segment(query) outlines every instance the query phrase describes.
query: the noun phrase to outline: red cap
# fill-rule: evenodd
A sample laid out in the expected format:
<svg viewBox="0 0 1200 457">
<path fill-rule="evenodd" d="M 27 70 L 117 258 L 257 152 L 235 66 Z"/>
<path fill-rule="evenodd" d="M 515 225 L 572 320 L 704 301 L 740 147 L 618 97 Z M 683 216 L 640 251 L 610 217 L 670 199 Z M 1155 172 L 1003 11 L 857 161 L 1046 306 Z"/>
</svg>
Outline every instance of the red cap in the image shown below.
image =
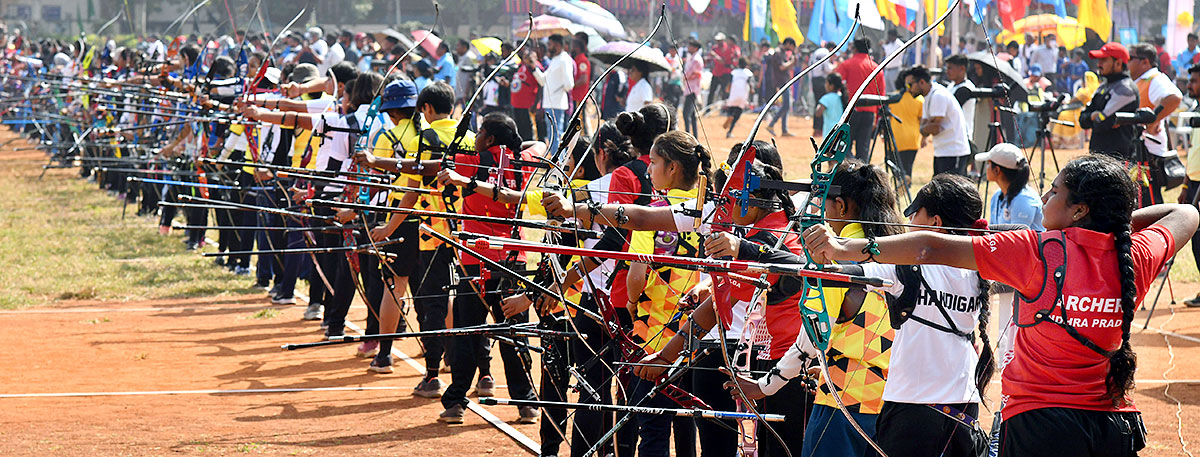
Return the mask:
<svg viewBox="0 0 1200 457">
<path fill-rule="evenodd" d="M 1128 50 L 1121 44 L 1116 42 L 1110 42 L 1103 45 L 1100 49 L 1089 51 L 1088 56 L 1094 59 L 1097 59 L 1105 57 L 1110 57 L 1118 60 L 1124 63 L 1129 63 L 1130 57 Z"/>
</svg>

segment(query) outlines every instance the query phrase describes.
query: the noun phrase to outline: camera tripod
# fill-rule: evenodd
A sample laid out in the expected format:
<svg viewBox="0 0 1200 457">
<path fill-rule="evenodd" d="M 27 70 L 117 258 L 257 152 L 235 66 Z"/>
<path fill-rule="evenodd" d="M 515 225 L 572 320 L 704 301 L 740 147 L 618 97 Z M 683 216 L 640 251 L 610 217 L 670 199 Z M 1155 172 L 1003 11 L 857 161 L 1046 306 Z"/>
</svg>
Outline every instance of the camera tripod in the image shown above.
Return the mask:
<svg viewBox="0 0 1200 457">
<path fill-rule="evenodd" d="M 901 123 L 903 122 L 890 111 L 889 104 L 884 103 L 879 105 L 879 109 L 876 116 L 876 121 L 866 163 L 870 163 L 878 140 L 882 137 L 885 155 L 884 164 L 892 178 L 892 182 L 897 196 L 906 200 L 902 203 L 906 206 L 912 202 L 911 190 L 911 170 L 906 169 L 903 160 L 900 156 L 891 124 L 891 119 Z"/>
<path fill-rule="evenodd" d="M 1054 164 L 1056 172 L 1061 171 L 1053 145 L 1051 133 L 1049 129 L 1049 124 L 1053 123 L 1072 127 L 1076 126 L 1073 122 L 1061 121 L 1051 116 L 1056 111 L 1042 111 L 1038 113 L 1038 129 L 1036 133 L 1035 144 L 1030 150 L 1026 160 L 1032 165 L 1034 156 L 1036 156 L 1040 153 L 1040 164 L 1038 178 L 1038 188 L 1040 192 L 1043 188 L 1046 175 L 1046 154 L 1048 150 Z"/>
</svg>

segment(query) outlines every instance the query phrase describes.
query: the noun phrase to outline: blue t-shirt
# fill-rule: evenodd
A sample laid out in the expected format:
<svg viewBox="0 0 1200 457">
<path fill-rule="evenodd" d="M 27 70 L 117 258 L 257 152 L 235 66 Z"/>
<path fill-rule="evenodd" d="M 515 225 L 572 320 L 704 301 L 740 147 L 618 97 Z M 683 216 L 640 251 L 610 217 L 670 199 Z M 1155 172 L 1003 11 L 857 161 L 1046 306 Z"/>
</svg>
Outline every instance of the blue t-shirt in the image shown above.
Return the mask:
<svg viewBox="0 0 1200 457">
<path fill-rule="evenodd" d="M 444 81 L 452 87 L 456 87 L 456 82 L 458 69 L 453 59 L 452 53 L 446 52 L 438 61 L 434 67 L 438 70 L 434 77 L 435 80 Z M 462 94 L 456 94 L 457 97 L 462 97 Z"/>
<path fill-rule="evenodd" d="M 819 103 L 825 107 L 823 115 L 823 127 L 822 136 L 825 137 L 832 131 L 842 114 L 844 109 L 843 100 L 840 93 L 830 92 L 825 94 L 820 98 Z"/>
<path fill-rule="evenodd" d="M 1030 188 L 1026 187 L 1006 205 L 1002 198 L 1002 192 L 998 190 L 991 196 L 989 211 L 990 217 L 989 224 L 1023 224 L 1038 232 L 1044 231 L 1041 200 Z"/>
</svg>

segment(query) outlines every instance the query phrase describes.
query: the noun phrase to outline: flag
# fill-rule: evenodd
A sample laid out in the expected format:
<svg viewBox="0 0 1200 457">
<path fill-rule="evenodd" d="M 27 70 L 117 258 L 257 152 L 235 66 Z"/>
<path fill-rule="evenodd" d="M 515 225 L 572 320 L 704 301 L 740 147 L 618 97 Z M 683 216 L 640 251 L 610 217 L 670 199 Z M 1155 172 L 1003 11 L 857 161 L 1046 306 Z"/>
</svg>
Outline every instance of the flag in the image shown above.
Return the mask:
<svg viewBox="0 0 1200 457">
<path fill-rule="evenodd" d="M 1111 39 L 1113 23 L 1111 15 L 1107 8 L 1106 0 L 1079 0 L 1078 5 L 1078 20 L 1079 24 L 1094 31 L 1099 35 L 1101 39 L 1107 42 Z"/>
<path fill-rule="evenodd" d="M 768 0 L 747 0 L 747 16 L 743 32 L 743 39 L 750 42 L 758 42 L 767 37 L 766 29 L 768 9 Z"/>
<path fill-rule="evenodd" d="M 919 8 L 919 3 L 915 0 L 876 0 L 876 7 L 881 17 L 888 20 L 893 23 L 910 31 L 915 31 L 915 20 L 917 16 Z"/>
<path fill-rule="evenodd" d="M 1014 30 L 1013 22 L 1026 16 L 1026 9 L 1030 0 L 996 0 L 1000 18 L 1005 30 Z M 1092 1 L 1094 0 L 1081 0 L 1081 2 Z M 1081 4 L 1081 12 L 1082 10 L 1082 2 Z"/>
<path fill-rule="evenodd" d="M 799 29 L 796 9 L 790 0 L 770 0 L 770 13 L 773 30 L 780 40 L 787 38 L 793 38 L 797 44 L 804 43 L 804 36 Z"/>
<path fill-rule="evenodd" d="M 833 0 L 814 0 L 813 5 L 813 9 L 808 29 L 807 36 L 815 43 L 821 43 L 827 41 L 831 37 L 822 34 L 822 24 L 824 15 L 827 8 L 827 4 Z"/>
<path fill-rule="evenodd" d="M 992 2 L 992 0 L 966 0 L 970 8 L 971 16 L 976 24 L 981 24 L 984 22 L 986 15 L 986 11 L 988 7 Z"/>
<path fill-rule="evenodd" d="M 936 21 L 938 16 L 948 8 L 952 0 L 924 0 L 925 13 L 926 17 L 926 24 L 931 24 Z M 937 32 L 938 35 L 945 35 L 945 23 L 943 23 L 938 25 Z"/>
<path fill-rule="evenodd" d="M 1066 9 L 1064 0 L 1038 0 L 1040 3 L 1054 6 L 1055 14 L 1060 17 L 1066 17 Z"/>
</svg>

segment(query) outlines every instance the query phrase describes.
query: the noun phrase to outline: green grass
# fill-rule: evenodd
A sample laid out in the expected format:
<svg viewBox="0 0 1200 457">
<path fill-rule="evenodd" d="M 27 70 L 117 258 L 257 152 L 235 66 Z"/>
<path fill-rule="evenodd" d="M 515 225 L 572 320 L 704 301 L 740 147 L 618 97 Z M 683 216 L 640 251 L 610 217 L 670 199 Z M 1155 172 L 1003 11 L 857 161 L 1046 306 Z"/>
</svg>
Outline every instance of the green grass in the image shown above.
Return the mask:
<svg viewBox="0 0 1200 457">
<path fill-rule="evenodd" d="M 212 265 L 208 260 L 184 249 L 182 234 L 158 236 L 156 218 L 134 216 L 137 207 L 130 205 L 125 219 L 121 218 L 121 201 L 80 178 L 77 169 L 49 170 L 43 179 L 36 179 L 45 160 L 24 153 L 18 158 L 12 158 L 11 147 L 25 143 L 18 139 L 0 153 L 0 223 L 0 263 L 6 266 L 0 277 L 0 310 L 37 306 L 61 300 L 143 300 L 159 298 L 184 298 L 249 292 L 250 279 L 236 276 Z"/>
<path fill-rule="evenodd" d="M 275 308 L 266 308 L 257 312 L 250 316 L 251 319 L 272 319 L 277 317 L 280 315 L 280 311 Z"/>
</svg>

